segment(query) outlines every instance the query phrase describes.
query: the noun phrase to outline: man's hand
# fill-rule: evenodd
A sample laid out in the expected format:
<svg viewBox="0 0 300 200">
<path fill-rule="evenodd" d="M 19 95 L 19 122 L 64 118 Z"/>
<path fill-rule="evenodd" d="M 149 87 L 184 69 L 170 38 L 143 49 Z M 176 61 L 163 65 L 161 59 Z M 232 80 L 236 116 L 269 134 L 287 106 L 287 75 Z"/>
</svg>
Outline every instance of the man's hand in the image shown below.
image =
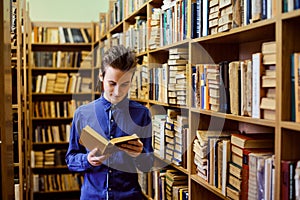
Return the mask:
<svg viewBox="0 0 300 200">
<path fill-rule="evenodd" d="M 125 151 L 126 153 L 132 157 L 136 157 L 140 155 L 143 149 L 143 144 L 139 139 L 137 140 L 128 141 L 127 143 L 123 144 L 122 143 L 119 147 L 119 149 Z"/>
<path fill-rule="evenodd" d="M 98 149 L 96 148 L 94 149 L 88 153 L 88 154 L 87 158 L 89 163 L 93 166 L 98 166 L 102 164 L 110 155 L 105 155 L 97 156 L 96 153 Z"/>
</svg>

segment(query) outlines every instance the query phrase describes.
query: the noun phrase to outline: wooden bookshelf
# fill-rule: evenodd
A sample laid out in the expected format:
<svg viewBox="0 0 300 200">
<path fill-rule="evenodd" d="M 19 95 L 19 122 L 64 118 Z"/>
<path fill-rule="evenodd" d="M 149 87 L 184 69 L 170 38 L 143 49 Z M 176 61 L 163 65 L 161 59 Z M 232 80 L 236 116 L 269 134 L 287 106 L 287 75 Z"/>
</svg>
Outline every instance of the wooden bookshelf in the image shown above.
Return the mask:
<svg viewBox="0 0 300 200">
<path fill-rule="evenodd" d="M 11 49 L 10 32 L 11 31 L 7 30 L 0 33 L 0 48 L 2 49 L 0 58 L 1 68 L 1 83 L 0 81 L 1 89 L 1 102 L 3 102 L 0 110 L 1 118 L 0 127 L 1 125 L 1 134 L 0 132 L 1 140 L 1 146 L 0 150 L 1 156 L 1 198 L 6 200 L 13 199 L 14 193 L 14 183 L 13 176 L 14 178 L 13 157 L 13 147 L 12 143 L 13 139 L 12 130 L 12 82 L 10 53 Z M 0 2 L 0 8 L 1 12 L 0 17 L 1 23 L 0 21 L 1 27 L 11 27 L 10 20 L 10 1 Z"/>
<path fill-rule="evenodd" d="M 56 198 L 67 199 L 79 199 L 80 195 L 80 183 L 66 182 L 61 182 L 63 176 L 72 175 L 64 162 L 64 158 L 68 144 L 68 133 L 75 109 L 80 105 L 84 104 L 93 100 L 97 94 L 95 91 L 94 77 L 97 77 L 94 59 L 94 52 L 98 45 L 95 41 L 96 33 L 95 23 L 53 22 L 31 22 L 30 33 L 32 33 L 28 46 L 29 50 L 28 86 L 29 112 L 29 133 L 30 141 L 28 153 L 31 162 L 30 171 L 30 199 L 37 199 L 41 198 L 46 199 Z M 44 159 L 40 164 L 39 157 L 45 157 L 46 152 L 50 152 L 51 156 L 55 161 L 49 160 L 47 165 Z M 48 185 L 39 185 L 38 179 L 47 179 Z M 43 78 L 47 76 L 45 87 L 43 90 Z M 76 184 L 77 189 L 66 187 Z M 73 37 L 73 42 L 65 39 Z M 54 182 L 60 182 L 59 187 Z M 51 59 L 51 63 L 47 62 Z M 54 85 L 46 85 L 51 83 Z M 53 148 L 56 152 L 52 152 Z M 62 188 L 62 184 L 66 185 Z"/>
<path fill-rule="evenodd" d="M 274 133 L 275 157 L 274 163 L 275 167 L 275 199 L 281 199 L 282 192 L 281 161 L 286 160 L 300 160 L 300 153 L 298 148 L 300 129 L 299 123 L 293 121 L 291 117 L 293 112 L 291 104 L 292 97 L 291 82 L 291 63 L 290 58 L 292 53 L 300 51 L 299 38 L 296 36 L 300 34 L 297 24 L 300 22 L 300 10 L 295 10 L 288 12 L 283 12 L 283 1 L 272 1 L 276 11 L 270 18 L 253 22 L 225 31 L 201 37 L 191 38 L 192 6 L 196 1 L 192 0 L 187 0 L 187 7 L 188 13 L 187 20 L 187 34 L 185 39 L 179 40 L 166 45 L 159 45 L 151 50 L 148 45 L 145 52 L 138 52 L 138 57 L 147 57 L 149 69 L 155 68 L 164 63 L 167 62 L 169 49 L 183 47 L 189 50 L 187 78 L 187 93 L 188 104 L 184 106 L 173 105 L 149 98 L 144 98 L 140 99 L 135 97 L 131 98 L 151 108 L 152 115 L 164 113 L 169 108 L 178 108 L 185 111 L 189 117 L 189 132 L 188 165 L 186 169 L 170 164 L 175 168 L 188 175 L 189 183 L 189 199 L 228 199 L 221 191 L 207 182 L 196 174 L 196 167 L 193 160 L 194 154 L 191 145 L 195 137 L 195 130 L 209 128 L 210 124 L 224 130 L 229 128 L 238 129 L 242 126 L 249 127 L 253 130 L 269 130 Z M 192 81 L 191 74 L 192 66 L 198 63 L 218 63 L 226 60 L 230 61 L 251 59 L 252 53 L 261 52 L 261 44 L 275 40 L 276 46 L 276 100 L 275 119 L 252 118 L 252 117 L 238 115 L 197 108 L 192 105 Z M 117 24 L 109 29 L 99 41 L 100 45 L 104 45 L 103 49 L 108 48 L 112 45 L 111 40 L 112 35 L 118 33 L 121 35 L 126 33 L 130 26 L 135 24 L 135 16 L 147 16 L 147 20 L 151 19 L 152 12 L 156 8 L 161 8 L 163 5 L 163 1 L 158 0 L 147 1 L 141 8 L 137 9 Z M 123 44 L 128 45 L 125 37 L 121 36 L 119 39 Z M 153 193 L 148 193 L 149 198 L 153 198 Z M 148 22 L 148 35 L 150 33 L 149 20 Z"/>
</svg>

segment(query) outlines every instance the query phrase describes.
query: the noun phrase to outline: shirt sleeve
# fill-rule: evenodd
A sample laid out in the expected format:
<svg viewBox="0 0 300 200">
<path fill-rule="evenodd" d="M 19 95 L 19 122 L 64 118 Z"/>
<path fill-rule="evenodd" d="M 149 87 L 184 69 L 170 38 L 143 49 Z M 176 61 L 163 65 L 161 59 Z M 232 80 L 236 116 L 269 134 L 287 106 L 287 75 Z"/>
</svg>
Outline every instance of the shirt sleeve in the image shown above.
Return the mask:
<svg viewBox="0 0 300 200">
<path fill-rule="evenodd" d="M 143 144 L 143 150 L 141 154 L 137 157 L 135 159 L 136 164 L 137 168 L 143 172 L 149 172 L 151 169 L 153 165 L 153 161 L 154 159 L 153 155 L 152 138 L 152 125 L 151 118 L 149 110 L 147 110 L 146 114 L 144 117 L 145 126 L 142 129 L 142 133 L 144 133 L 143 138 L 141 138 L 141 140 Z"/>
<path fill-rule="evenodd" d="M 66 157 L 66 163 L 70 171 L 78 172 L 82 172 L 92 168 L 92 164 L 91 166 L 87 159 L 88 152 L 87 152 L 85 147 L 84 147 L 79 143 L 79 139 L 80 137 L 79 133 L 81 129 L 80 122 L 80 110 L 76 110 L 76 111 L 73 118 L 72 125 L 70 131 L 69 145 L 67 153 L 65 159 Z"/>
</svg>

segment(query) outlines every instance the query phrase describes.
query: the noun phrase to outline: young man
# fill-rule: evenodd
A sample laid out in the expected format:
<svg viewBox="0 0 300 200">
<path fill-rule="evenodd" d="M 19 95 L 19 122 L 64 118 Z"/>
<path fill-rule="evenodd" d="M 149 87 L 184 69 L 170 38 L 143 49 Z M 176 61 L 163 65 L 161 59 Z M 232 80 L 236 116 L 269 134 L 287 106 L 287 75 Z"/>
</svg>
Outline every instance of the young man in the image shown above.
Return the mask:
<svg viewBox="0 0 300 200">
<path fill-rule="evenodd" d="M 114 46 L 107 51 L 102 59 L 102 64 L 99 77 L 103 84 L 103 92 L 101 97 L 90 103 L 79 107 L 74 114 L 70 135 L 70 141 L 68 150 L 66 156 L 66 162 L 70 171 L 80 172 L 84 172 L 84 181 L 81 190 L 81 200 L 112 199 L 143 199 L 143 197 L 139 183 L 136 168 L 145 172 L 150 171 L 153 163 L 153 151 L 151 138 L 152 130 L 151 118 L 149 110 L 145 107 L 138 103 L 127 99 L 127 94 L 130 88 L 131 82 L 136 66 L 136 55 L 123 46 Z M 97 148 L 90 151 L 80 144 L 79 141 L 81 131 L 87 124 L 94 129 L 100 134 L 108 139 L 127 135 L 131 135 L 135 133 L 139 136 L 139 140 L 126 143 L 121 146 L 118 151 L 110 155 L 96 155 Z"/>
</svg>

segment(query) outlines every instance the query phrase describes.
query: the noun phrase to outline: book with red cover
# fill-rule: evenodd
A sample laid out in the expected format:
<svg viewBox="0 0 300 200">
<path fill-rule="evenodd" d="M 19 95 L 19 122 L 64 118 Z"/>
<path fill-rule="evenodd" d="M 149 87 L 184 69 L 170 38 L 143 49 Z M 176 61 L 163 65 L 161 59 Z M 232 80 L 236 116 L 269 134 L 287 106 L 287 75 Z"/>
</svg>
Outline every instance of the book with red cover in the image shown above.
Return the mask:
<svg viewBox="0 0 300 200">
<path fill-rule="evenodd" d="M 249 155 L 250 153 L 267 152 L 273 152 L 273 149 L 264 148 L 256 149 L 252 149 L 254 148 L 249 149 L 245 148 L 244 150 L 243 148 L 243 159 L 242 170 L 242 174 L 241 199 L 244 200 L 248 200 L 248 189 L 249 171 Z"/>
<path fill-rule="evenodd" d="M 281 163 L 281 200 L 290 200 L 294 199 L 295 195 L 295 191 L 294 182 L 295 181 L 294 177 L 295 173 L 296 161 L 290 160 L 282 160 Z"/>
</svg>

